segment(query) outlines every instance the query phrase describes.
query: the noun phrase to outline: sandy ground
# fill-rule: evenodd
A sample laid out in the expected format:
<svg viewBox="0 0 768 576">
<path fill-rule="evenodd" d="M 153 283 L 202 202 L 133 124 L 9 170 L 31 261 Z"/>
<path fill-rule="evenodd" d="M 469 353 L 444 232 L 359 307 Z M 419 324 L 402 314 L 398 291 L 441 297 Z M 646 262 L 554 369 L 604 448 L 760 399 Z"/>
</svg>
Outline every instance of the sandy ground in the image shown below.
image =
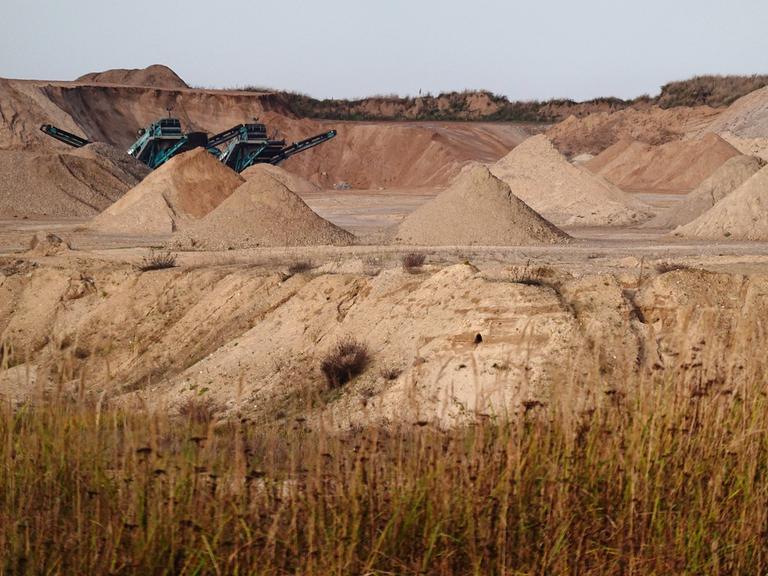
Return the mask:
<svg viewBox="0 0 768 576">
<path fill-rule="evenodd" d="M 474 263 L 492 262 L 523 264 L 528 260 L 565 267 L 571 272 L 579 274 L 627 269 L 638 270 L 644 261 L 667 260 L 719 270 L 747 273 L 768 272 L 768 243 L 728 241 L 716 242 L 674 238 L 668 235 L 668 230 L 628 227 L 564 227 L 573 238 L 571 243 L 561 246 L 471 247 L 456 246 L 412 248 L 431 255 L 436 262 L 451 263 L 470 257 Z M 179 253 L 180 262 L 189 265 L 228 262 L 270 262 L 277 266 L 298 258 L 310 258 L 316 265 L 345 259 L 380 255 L 394 261 L 411 247 L 384 244 L 383 239 L 388 228 L 400 222 L 405 216 L 437 195 L 440 190 L 431 187 L 389 190 L 326 190 L 301 195 L 307 204 L 320 215 L 337 225 L 358 235 L 360 243 L 354 246 L 312 246 L 296 248 L 263 248 L 240 250 Z M 84 229 L 86 219 L 0 219 L 0 256 L 26 251 L 35 233 L 42 231 L 53 232 L 65 238 L 78 254 L 116 261 L 134 261 L 146 254 L 147 247 L 162 247 L 172 238 L 168 235 L 144 236 L 98 234 Z M 682 197 L 676 194 L 638 193 L 637 197 L 658 210 L 680 202 Z"/>
</svg>

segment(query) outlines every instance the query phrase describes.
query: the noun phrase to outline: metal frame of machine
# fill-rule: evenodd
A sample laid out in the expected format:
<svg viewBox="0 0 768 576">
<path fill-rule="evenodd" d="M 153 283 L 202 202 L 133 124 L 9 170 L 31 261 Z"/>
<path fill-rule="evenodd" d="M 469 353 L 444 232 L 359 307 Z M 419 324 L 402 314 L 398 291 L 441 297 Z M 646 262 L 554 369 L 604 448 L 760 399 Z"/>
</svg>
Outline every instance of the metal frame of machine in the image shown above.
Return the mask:
<svg viewBox="0 0 768 576">
<path fill-rule="evenodd" d="M 139 137 L 127 152 L 154 170 L 174 156 L 196 147 L 204 147 L 223 163 L 239 173 L 256 163 L 269 163 L 275 165 L 292 156 L 323 143 L 335 137 L 337 133 L 334 129 L 288 145 L 285 140 L 269 139 L 265 125 L 260 123 L 240 124 L 209 137 L 206 133 L 200 132 L 183 133 L 179 119 L 170 117 L 160 119 L 141 131 Z M 40 129 L 48 135 L 70 146 L 78 148 L 90 144 L 89 140 L 48 124 L 43 124 Z M 223 150 L 218 147 L 224 144 L 228 144 Z"/>
</svg>

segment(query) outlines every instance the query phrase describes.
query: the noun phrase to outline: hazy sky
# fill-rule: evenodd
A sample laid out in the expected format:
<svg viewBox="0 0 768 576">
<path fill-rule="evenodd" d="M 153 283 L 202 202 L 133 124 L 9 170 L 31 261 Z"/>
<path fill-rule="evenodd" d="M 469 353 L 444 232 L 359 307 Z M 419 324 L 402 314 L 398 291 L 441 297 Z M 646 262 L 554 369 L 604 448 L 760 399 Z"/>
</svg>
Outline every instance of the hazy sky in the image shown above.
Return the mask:
<svg viewBox="0 0 768 576">
<path fill-rule="evenodd" d="M 318 97 L 352 97 L 383 93 L 413 94 L 482 87 L 518 99 L 565 97 L 582 99 L 603 95 L 627 97 L 656 92 L 663 82 L 705 73 L 768 73 L 768 0 L 540 0 L 514 1 L 488 0 L 376 0 L 253 1 L 151 0 L 1 0 L 3 23 L 0 39 L 0 76 L 17 78 L 72 79 L 84 73 L 111 68 L 134 68 L 156 63 L 168 64 L 190 85 L 217 87 L 256 85 L 302 91 Z"/>
</svg>

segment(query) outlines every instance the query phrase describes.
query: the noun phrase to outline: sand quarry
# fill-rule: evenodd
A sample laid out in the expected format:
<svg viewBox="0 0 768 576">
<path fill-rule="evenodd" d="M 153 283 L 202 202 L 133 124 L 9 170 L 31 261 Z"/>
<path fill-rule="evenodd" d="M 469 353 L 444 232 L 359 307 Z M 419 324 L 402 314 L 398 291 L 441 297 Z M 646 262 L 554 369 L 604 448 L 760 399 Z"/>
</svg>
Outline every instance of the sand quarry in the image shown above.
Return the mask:
<svg viewBox="0 0 768 576">
<path fill-rule="evenodd" d="M 329 122 L 296 118 L 275 93 L 193 90 L 167 68 L 90 73 L 73 82 L 0 80 L 0 398 L 18 404 L 61 391 L 129 405 L 150 405 L 172 413 L 188 398 L 211 398 L 223 419 L 236 414 L 279 423 L 299 416 L 345 428 L 366 422 L 457 422 L 482 414 L 518 413 L 532 402 L 547 402 L 563 375 L 600 373 L 607 389 L 620 386 L 629 371 L 670 370 L 724 353 L 750 354 L 748 342 L 734 342 L 732 334 L 757 335 L 768 317 L 768 169 L 759 151 L 768 134 L 768 91 L 756 91 L 724 110 L 689 109 L 604 112 L 550 126 L 468 122 Z M 257 165 L 238 175 L 200 148 L 177 156 L 153 172 L 124 153 L 139 128 L 155 120 L 173 105 L 186 128 L 216 132 L 255 116 L 291 140 L 336 127 L 338 138 L 276 166 Z M 326 353 L 346 337 L 366 344 L 372 363 L 340 391 L 329 394 L 318 366 Z M 45 121 L 98 142 L 76 151 L 45 136 L 37 128 Z M 574 376 L 573 402 L 590 403 L 600 391 L 580 389 Z M 146 270 L 158 255 L 166 255 L 173 267 Z M 715 324 L 717 336 L 703 343 Z"/>
</svg>

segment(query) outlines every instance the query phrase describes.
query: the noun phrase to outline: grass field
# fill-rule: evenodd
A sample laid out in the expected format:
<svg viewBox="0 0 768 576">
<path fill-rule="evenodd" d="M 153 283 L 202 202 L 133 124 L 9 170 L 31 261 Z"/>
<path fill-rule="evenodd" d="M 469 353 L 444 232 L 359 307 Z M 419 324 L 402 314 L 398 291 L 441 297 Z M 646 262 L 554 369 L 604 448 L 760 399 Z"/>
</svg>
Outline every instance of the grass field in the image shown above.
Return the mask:
<svg viewBox="0 0 768 576">
<path fill-rule="evenodd" d="M 697 382 L 696 377 L 629 382 L 625 392 L 610 392 L 592 408 L 578 413 L 563 407 L 531 405 L 520 418 L 504 422 L 486 419 L 449 431 L 425 425 L 386 431 L 380 427 L 333 434 L 300 418 L 281 428 L 259 426 L 245 420 L 214 423 L 206 406 L 188 407 L 182 420 L 147 412 L 128 412 L 71 399 L 13 411 L 6 407 L 0 419 L 0 554 L 4 574 L 764 574 L 768 568 L 768 405 L 763 374 L 756 370 L 734 382 Z"/>
</svg>

